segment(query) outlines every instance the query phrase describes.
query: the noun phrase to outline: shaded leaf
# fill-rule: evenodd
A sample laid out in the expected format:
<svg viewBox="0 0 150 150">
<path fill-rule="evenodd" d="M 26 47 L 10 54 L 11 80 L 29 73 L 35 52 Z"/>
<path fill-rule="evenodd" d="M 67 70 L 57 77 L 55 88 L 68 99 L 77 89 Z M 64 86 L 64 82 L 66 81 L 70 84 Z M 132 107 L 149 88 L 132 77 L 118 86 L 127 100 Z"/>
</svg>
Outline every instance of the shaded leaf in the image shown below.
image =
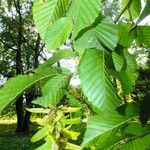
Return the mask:
<svg viewBox="0 0 150 150">
<path fill-rule="evenodd" d="M 126 112 L 126 116 L 124 116 L 115 111 L 109 112 L 110 113 L 105 113 L 93 116 L 89 119 L 87 124 L 87 128 L 84 139 L 83 144 L 84 145 L 85 145 L 95 138 L 112 131 L 113 130 L 121 126 L 127 122 L 128 122 L 134 118 L 134 117 L 138 116 L 138 111 L 139 111 L 138 107 L 137 107 L 133 105 L 129 105 L 127 108 Z"/>
<path fill-rule="evenodd" d="M 38 98 L 39 99 L 34 100 L 33 103 L 36 104 L 40 105 L 44 107 L 47 107 L 56 106 L 56 104 L 60 101 L 63 96 L 64 96 L 65 92 L 64 90 L 69 83 L 70 77 L 71 76 L 62 75 L 64 74 L 60 74 L 56 76 L 55 76 L 47 81 L 47 82 L 42 88 L 42 90 L 43 96 Z"/>
<path fill-rule="evenodd" d="M 136 81 L 135 73 L 131 72 L 124 70 L 126 71 L 121 71 L 119 72 L 111 70 L 111 72 L 110 70 L 111 74 L 121 82 L 121 86 L 124 93 L 126 95 L 130 94 L 134 89 L 135 85 L 135 79 Z"/>
<path fill-rule="evenodd" d="M 130 47 L 135 37 L 135 36 L 134 32 L 130 32 L 131 28 L 132 30 L 132 25 L 130 24 L 118 24 L 118 43 L 123 46 L 126 47 Z"/>
<path fill-rule="evenodd" d="M 136 69 L 137 69 L 137 65 L 136 61 L 135 56 L 131 55 L 126 48 L 123 52 L 124 54 L 124 56 L 126 60 L 126 65 L 125 70 L 131 72 L 135 73 Z"/>
<path fill-rule="evenodd" d="M 33 75 L 20 75 L 16 77 L 12 78 L 6 82 L 6 83 L 2 89 L 1 91 L 0 89 L 0 112 L 11 102 L 19 97 L 23 92 L 29 88 L 34 84 L 44 79 L 49 78 L 57 74 L 58 74 L 58 70 L 56 69 L 48 68 L 47 70 L 46 68 L 41 72 L 36 73 Z"/>
<path fill-rule="evenodd" d="M 145 150 L 149 147 L 147 146 L 150 146 L 150 134 L 146 135 L 142 137 L 131 141 L 125 144 L 121 149 L 122 150 Z"/>
<path fill-rule="evenodd" d="M 120 54 L 115 53 L 117 52 L 113 52 L 112 55 L 113 60 L 116 71 L 121 71 L 122 67 L 123 69 L 124 63 L 124 57 Z"/>
<path fill-rule="evenodd" d="M 150 35 L 150 26 L 138 26 L 137 29 L 137 39 L 135 39 L 139 41 L 137 42 L 141 42 L 140 43 L 145 45 L 146 47 L 150 47 L 150 37 L 149 39 Z"/>
<path fill-rule="evenodd" d="M 126 128 L 124 132 L 125 135 L 134 135 L 139 136 L 143 134 L 148 133 L 150 129 L 150 126 L 148 125 L 144 127 L 142 127 L 141 123 L 137 122 L 131 122 Z"/>
</svg>

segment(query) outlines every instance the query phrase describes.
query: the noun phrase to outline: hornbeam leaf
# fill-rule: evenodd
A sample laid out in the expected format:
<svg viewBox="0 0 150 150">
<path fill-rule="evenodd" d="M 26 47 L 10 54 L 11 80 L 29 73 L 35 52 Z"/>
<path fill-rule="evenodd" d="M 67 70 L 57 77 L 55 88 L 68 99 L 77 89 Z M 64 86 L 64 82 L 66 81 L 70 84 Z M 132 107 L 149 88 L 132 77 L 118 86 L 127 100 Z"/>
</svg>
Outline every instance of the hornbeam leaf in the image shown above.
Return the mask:
<svg viewBox="0 0 150 150">
<path fill-rule="evenodd" d="M 121 71 L 122 67 L 123 69 L 124 61 L 124 57 L 120 54 L 115 53 L 117 52 L 113 52 L 112 55 L 113 60 L 116 71 Z"/>
<path fill-rule="evenodd" d="M 150 148 L 150 134 L 148 134 L 140 138 L 138 138 L 134 140 L 132 140 L 125 144 L 121 149 L 122 150 L 145 150 Z"/>
<path fill-rule="evenodd" d="M 56 76 L 55 76 L 47 81 L 47 82 L 42 88 L 42 90 L 43 96 L 38 98 L 38 99 L 33 101 L 34 104 L 36 104 L 40 105 L 44 107 L 47 107 L 56 106 L 56 104 L 60 101 L 63 96 L 64 96 L 65 92 L 64 90 L 67 85 L 69 84 L 70 76 L 62 75 L 64 74 L 60 74 Z"/>
<path fill-rule="evenodd" d="M 40 81 L 58 74 L 58 70 L 56 69 L 52 69 L 50 68 L 46 69 L 46 68 L 41 72 L 36 73 L 33 75 L 20 75 L 16 77 L 12 78 L 6 82 L 6 83 L 2 89 L 1 91 L 0 89 L 0 112 L 9 104 L 14 100 L 18 98 L 23 92 L 29 88 L 34 84 Z"/>
<path fill-rule="evenodd" d="M 108 113 L 105 113 L 93 116 L 88 120 L 86 134 L 85 132 L 85 137 L 82 145 L 85 145 L 96 138 L 100 136 L 102 136 L 108 133 L 108 132 L 112 132 L 113 130 L 118 128 L 119 127 L 120 127 L 127 122 L 128 122 L 134 118 L 135 117 L 139 115 L 138 110 L 139 112 L 139 107 L 136 106 L 132 104 L 130 104 L 127 108 L 126 112 L 126 116 L 124 116 L 120 114 L 116 111 L 112 111 Z"/>
<path fill-rule="evenodd" d="M 35 0 L 33 7 L 33 17 L 36 27 L 38 30 L 43 41 L 45 42 L 46 38 L 46 35 L 49 30 L 55 21 L 64 16 L 65 16 L 65 13 L 68 8 L 69 0 L 47 0 L 42 2 L 41 0 Z"/>
<path fill-rule="evenodd" d="M 134 74 L 137 68 L 137 64 L 135 58 L 135 56 L 130 54 L 127 49 L 124 49 L 123 53 L 124 55 L 125 60 L 126 58 L 126 70 L 130 72 L 134 72 Z"/>
<path fill-rule="evenodd" d="M 41 70 L 47 67 L 50 67 L 56 63 L 60 60 L 62 59 L 75 57 L 75 53 L 73 51 L 69 50 L 60 50 L 56 52 L 55 52 L 51 58 L 50 58 L 41 65 L 39 67 L 37 70 Z"/>
<path fill-rule="evenodd" d="M 125 47 L 130 47 L 135 37 L 135 36 L 134 32 L 130 32 L 132 28 L 132 25 L 130 24 L 118 24 L 118 44 L 119 44 Z"/>
<path fill-rule="evenodd" d="M 118 72 L 113 70 L 111 70 L 110 73 L 121 82 L 122 89 L 125 95 L 128 95 L 129 94 L 134 90 L 136 77 L 134 72 L 126 71 L 128 70 Z"/>
<path fill-rule="evenodd" d="M 138 26 L 137 29 L 137 38 L 138 42 L 141 42 L 139 43 L 146 45 L 144 46 L 150 47 L 150 37 L 149 39 L 150 35 L 150 26 Z"/>
<path fill-rule="evenodd" d="M 48 50 L 52 50 L 58 48 L 66 41 L 70 34 L 72 30 L 73 24 L 72 20 L 64 17 L 65 18 L 58 19 L 53 25 L 49 31 L 48 29 L 48 33 L 47 31 L 45 42 L 48 49 Z"/>
<path fill-rule="evenodd" d="M 121 137 L 117 134 L 116 134 L 119 128 L 120 127 L 116 128 L 113 132 L 113 129 L 111 132 L 107 132 L 107 133 L 103 135 L 96 139 L 98 139 L 96 142 L 97 145 L 95 150 L 108 150 L 108 149 L 112 150 L 112 147 L 117 143 L 119 142 L 117 141 L 121 141 L 122 137 Z"/>
<path fill-rule="evenodd" d="M 76 47 L 79 48 L 85 49 L 90 48 L 95 48 L 103 50 L 108 49 L 113 51 L 117 44 L 118 38 L 117 34 L 118 34 L 117 30 L 117 26 L 112 23 L 108 22 L 107 20 L 103 20 L 95 27 L 87 31 L 80 37 L 74 40 L 76 41 L 74 42 Z"/>
<path fill-rule="evenodd" d="M 69 17 L 74 20 L 73 34 L 73 38 L 75 38 L 81 30 L 92 25 L 92 24 L 99 15 L 100 11 L 100 1 L 98 0 L 73 0 L 69 11 L 67 15 Z"/>
<path fill-rule="evenodd" d="M 79 67 L 79 75 L 81 82 L 81 86 L 85 95 L 87 96 L 89 101 L 97 108 L 101 111 L 115 110 L 118 105 L 119 105 L 120 101 L 112 84 L 108 73 L 105 65 L 104 52 L 105 51 L 101 51 L 94 49 L 87 49 L 84 54 Z"/>
<path fill-rule="evenodd" d="M 124 131 L 125 136 L 126 135 L 129 135 L 140 136 L 140 135 L 148 133 L 150 129 L 150 126 L 148 125 L 147 125 L 143 127 L 141 123 L 139 122 L 138 122 L 134 121 L 136 122 L 131 122 L 126 128 Z"/>
</svg>

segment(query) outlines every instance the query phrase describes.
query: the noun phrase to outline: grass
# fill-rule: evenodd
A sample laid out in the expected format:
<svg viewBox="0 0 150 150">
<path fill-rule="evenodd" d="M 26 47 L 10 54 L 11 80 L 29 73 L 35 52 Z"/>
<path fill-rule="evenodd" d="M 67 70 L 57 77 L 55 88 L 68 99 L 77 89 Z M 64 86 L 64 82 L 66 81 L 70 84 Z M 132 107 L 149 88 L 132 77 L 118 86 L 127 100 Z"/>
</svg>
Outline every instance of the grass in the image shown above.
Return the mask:
<svg viewBox="0 0 150 150">
<path fill-rule="evenodd" d="M 33 135 L 39 130 L 40 127 L 37 122 L 31 123 L 30 127 L 30 131 L 31 131 L 29 135 L 22 134 L 18 135 L 18 133 L 16 136 L 15 132 L 16 126 L 16 122 L 7 120 L 1 120 L 0 123 L 0 150 L 32 150 L 36 149 L 36 148 L 44 143 L 44 141 L 42 141 L 35 143 L 31 143 L 30 140 Z"/>
<path fill-rule="evenodd" d="M 44 140 L 36 143 L 31 143 L 31 138 L 41 127 L 40 125 L 42 116 L 37 116 L 33 115 L 31 118 L 34 122 L 33 121 L 30 125 L 30 134 L 17 134 L 15 133 L 16 127 L 16 115 L 13 113 L 7 113 L 1 116 L 0 117 L 0 150 L 34 150 L 40 146 L 40 145 L 44 144 Z M 74 131 L 75 131 L 83 133 L 85 132 L 85 124 L 81 124 L 77 125 L 73 125 L 71 129 Z M 70 142 L 79 145 L 82 143 L 83 138 L 83 134 L 81 134 L 76 141 L 70 140 L 68 141 Z"/>
</svg>

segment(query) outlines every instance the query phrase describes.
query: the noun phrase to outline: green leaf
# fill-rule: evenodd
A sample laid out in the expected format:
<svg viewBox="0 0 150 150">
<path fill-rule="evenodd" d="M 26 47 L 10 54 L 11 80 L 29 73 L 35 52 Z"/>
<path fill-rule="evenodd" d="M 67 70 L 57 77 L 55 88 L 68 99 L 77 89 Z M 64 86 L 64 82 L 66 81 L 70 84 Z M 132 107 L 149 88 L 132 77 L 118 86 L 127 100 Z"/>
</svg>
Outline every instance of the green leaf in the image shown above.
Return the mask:
<svg viewBox="0 0 150 150">
<path fill-rule="evenodd" d="M 117 26 L 115 24 L 111 23 L 106 20 L 103 20 L 95 27 L 85 32 L 82 36 L 77 39 L 76 38 L 75 45 L 76 47 L 84 49 L 91 48 L 95 48 L 103 50 L 107 49 L 114 50 L 115 46 L 116 47 L 118 39 L 117 34 L 118 34 L 117 30 Z"/>
<path fill-rule="evenodd" d="M 67 97 L 69 100 L 68 99 L 69 106 L 74 107 L 81 107 L 82 105 L 80 104 L 82 103 L 78 101 L 80 100 L 78 100 L 72 95 L 68 93 L 67 92 Z"/>
<path fill-rule="evenodd" d="M 149 134 L 147 135 L 146 135 L 140 138 L 133 140 L 132 140 L 124 145 L 121 149 L 122 150 L 145 150 L 149 147 L 147 146 L 150 146 L 150 134 Z"/>
<path fill-rule="evenodd" d="M 108 134 L 106 133 L 110 132 L 115 129 L 121 126 L 127 122 L 128 122 L 138 115 L 138 113 L 139 109 L 133 105 L 129 105 L 126 111 L 126 116 L 124 116 L 115 111 L 109 112 L 110 113 L 105 113 L 93 116 L 89 119 L 87 124 L 87 128 L 84 139 L 83 144 L 84 145 L 85 145 L 94 139 L 98 137 L 103 135 L 104 134 Z"/>
<path fill-rule="evenodd" d="M 132 18 L 132 19 L 136 19 L 139 15 L 141 11 L 141 0 L 123 0 L 122 7 L 122 8 L 126 7 L 126 6 L 129 2 L 130 1 L 131 1 L 129 5 L 128 11 L 127 9 L 126 12 L 127 16 L 131 16 L 129 14 L 130 11 Z"/>
<path fill-rule="evenodd" d="M 110 71 L 113 76 L 118 79 L 121 83 L 122 89 L 125 95 L 128 95 L 129 94 L 134 90 L 136 77 L 135 78 L 135 73 L 131 72 L 124 70 L 126 71 L 119 71 L 121 72 L 113 71 L 114 70 Z"/>
<path fill-rule="evenodd" d="M 44 0 L 46 1 L 39 0 L 35 0 L 33 8 L 33 17 L 36 27 L 38 30 L 40 34 L 43 41 L 45 42 L 47 33 L 50 29 L 54 22 L 58 19 L 66 15 L 65 14 L 65 13 L 68 8 L 69 0 Z"/>
<path fill-rule="evenodd" d="M 94 145 L 95 149 L 96 150 L 108 150 L 109 146 L 110 147 L 118 141 L 120 140 L 120 136 L 119 138 L 118 134 L 116 134 L 119 128 L 119 127 L 115 129 L 114 129 L 99 136 L 95 138 L 88 143 L 87 142 L 86 147 L 93 147 Z"/>
<path fill-rule="evenodd" d="M 50 58 L 41 65 L 39 66 L 38 71 L 40 69 L 41 70 L 45 68 L 50 67 L 59 61 L 59 60 L 67 58 L 71 58 L 75 57 L 75 53 L 73 51 L 69 50 L 60 50 L 56 52 L 55 52 L 51 58 Z"/>
<path fill-rule="evenodd" d="M 32 141 L 33 143 L 38 141 L 42 139 L 47 136 L 49 129 L 51 126 L 46 126 L 44 127 L 37 132 L 31 139 L 31 143 Z"/>
<path fill-rule="evenodd" d="M 70 76 L 62 75 L 64 74 L 60 74 L 56 76 L 55 76 L 47 81 L 47 82 L 42 88 L 42 90 L 43 96 L 38 98 L 38 99 L 32 102 L 35 104 L 36 104 L 40 105 L 44 107 L 47 107 L 56 106 L 56 105 L 61 99 L 64 95 L 65 94 L 64 90 L 69 83 L 70 79 Z"/>
<path fill-rule="evenodd" d="M 149 39 L 150 35 L 150 26 L 138 26 L 137 29 L 137 38 L 138 42 L 142 43 L 143 44 L 148 47 L 150 47 L 150 37 Z"/>
<path fill-rule="evenodd" d="M 91 143 L 96 144 L 96 150 L 108 150 L 108 149 L 112 150 L 111 147 L 113 147 L 117 142 L 121 140 L 121 137 L 117 135 L 120 135 L 118 134 L 117 133 L 117 132 L 119 128 L 119 127 L 111 131 L 107 132 L 99 137 L 95 139 L 98 139 L 96 140 L 94 139 Z"/>
<path fill-rule="evenodd" d="M 73 19 L 74 23 L 73 32 L 73 38 L 75 38 L 81 30 L 92 25 L 92 24 L 98 16 L 100 12 L 100 1 L 98 0 L 73 0 L 69 11 L 67 15 L 69 17 L 72 19 Z"/>
<path fill-rule="evenodd" d="M 126 60 L 126 66 L 125 70 L 130 72 L 134 72 L 134 74 L 137 68 L 137 64 L 136 61 L 135 56 L 131 55 L 126 48 L 125 50 L 124 48 L 123 54 L 124 52 L 124 56 Z"/>
<path fill-rule="evenodd" d="M 112 55 L 113 60 L 116 71 L 121 71 L 122 67 L 123 69 L 124 63 L 124 57 L 122 55 L 115 52 L 113 52 Z"/>
<path fill-rule="evenodd" d="M 85 95 L 89 98 L 88 99 L 94 106 L 102 111 L 115 110 L 118 105 L 119 105 L 120 101 L 112 84 L 110 80 L 110 78 L 105 65 L 104 52 L 105 51 L 101 51 L 94 49 L 87 49 L 84 54 L 79 67 L 79 75 L 81 82 L 81 86 Z"/>
<path fill-rule="evenodd" d="M 147 0 L 146 4 L 144 8 L 137 21 L 136 24 L 137 25 L 144 19 L 149 15 L 150 15 L 150 1 L 148 0 Z"/>
<path fill-rule="evenodd" d="M 57 74 L 58 74 L 58 70 L 56 69 L 48 68 L 47 70 L 46 68 L 41 72 L 36 73 L 33 75 L 20 75 L 16 77 L 12 78 L 6 82 L 6 83 L 2 89 L 1 91 L 0 89 L 0 112 L 10 103 L 14 100 L 18 98 L 23 92 L 29 88 L 34 84 L 44 79 L 49 78 Z"/>
<path fill-rule="evenodd" d="M 147 126 L 142 127 L 142 124 L 138 122 L 131 122 L 127 127 L 124 132 L 124 134 L 129 136 L 130 135 L 140 136 L 141 135 L 149 132 L 150 128 L 150 125 L 145 125 Z"/>
<path fill-rule="evenodd" d="M 130 32 L 131 28 L 132 30 L 132 25 L 130 24 L 118 24 L 118 43 L 123 46 L 126 47 L 130 47 L 135 37 L 135 36 L 134 32 Z"/>
<path fill-rule="evenodd" d="M 45 38 L 46 45 L 49 50 L 52 50 L 58 48 L 66 41 L 70 34 L 72 30 L 73 24 L 72 20 L 69 19 L 64 17 L 65 18 L 58 19 L 48 31 L 46 35 L 46 40 Z"/>
</svg>

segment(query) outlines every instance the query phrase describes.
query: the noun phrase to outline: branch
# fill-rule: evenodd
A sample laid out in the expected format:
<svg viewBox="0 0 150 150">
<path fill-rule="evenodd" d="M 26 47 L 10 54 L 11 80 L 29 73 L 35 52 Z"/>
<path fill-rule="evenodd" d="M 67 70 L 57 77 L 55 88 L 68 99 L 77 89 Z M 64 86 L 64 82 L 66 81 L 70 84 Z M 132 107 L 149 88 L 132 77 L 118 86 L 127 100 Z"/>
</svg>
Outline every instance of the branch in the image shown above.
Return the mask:
<svg viewBox="0 0 150 150">
<path fill-rule="evenodd" d="M 45 44 L 43 44 L 39 52 L 38 53 L 39 55 L 42 51 L 43 53 L 43 50 L 45 46 Z"/>
<path fill-rule="evenodd" d="M 115 25 L 117 23 L 125 11 L 127 9 L 128 9 L 129 6 L 132 1 L 133 0 L 130 0 L 127 4 L 122 10 L 118 16 L 116 18 L 114 22 L 115 22 Z"/>
<path fill-rule="evenodd" d="M 14 48 L 10 45 L 6 43 L 1 39 L 0 38 L 0 42 L 8 48 L 14 50 L 18 50 Z"/>
<path fill-rule="evenodd" d="M 16 12 L 18 13 L 18 6 L 16 1 L 14 0 L 13 0 L 15 8 L 16 8 Z"/>
<path fill-rule="evenodd" d="M 11 25 L 9 23 L 9 36 L 12 41 L 15 45 L 17 45 L 17 41 L 13 40 L 15 39 L 11 33 Z"/>
</svg>

